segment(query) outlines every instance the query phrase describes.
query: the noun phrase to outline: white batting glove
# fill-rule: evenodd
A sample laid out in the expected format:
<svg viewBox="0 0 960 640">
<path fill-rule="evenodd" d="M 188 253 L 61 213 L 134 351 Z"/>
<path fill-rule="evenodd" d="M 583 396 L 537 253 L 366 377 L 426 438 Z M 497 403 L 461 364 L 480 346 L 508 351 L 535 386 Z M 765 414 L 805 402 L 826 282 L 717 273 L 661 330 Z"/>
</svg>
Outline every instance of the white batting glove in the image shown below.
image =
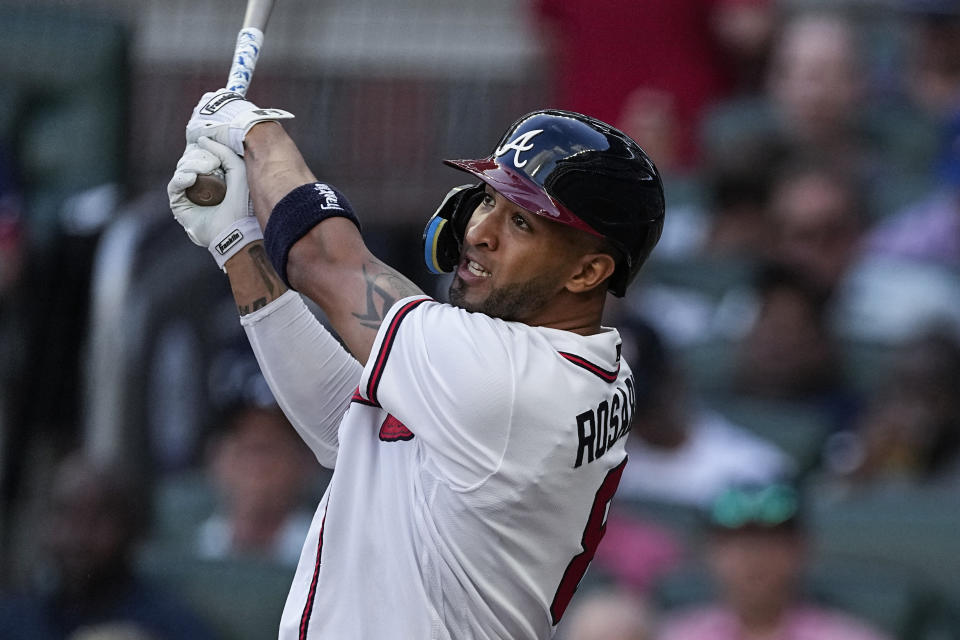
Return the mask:
<svg viewBox="0 0 960 640">
<path fill-rule="evenodd" d="M 237 93 L 222 89 L 218 91 L 206 93 L 195 107 L 186 128 L 187 143 L 196 142 L 201 136 L 208 137 L 229 147 L 237 155 L 244 155 L 243 139 L 253 125 L 265 121 L 274 121 L 293 118 L 293 114 L 280 109 L 261 109 Z"/>
<path fill-rule="evenodd" d="M 171 209 L 176 220 L 182 225 L 190 239 L 197 245 L 207 247 L 222 270 L 227 260 L 252 241 L 263 238 L 261 229 L 251 210 L 244 161 L 227 147 L 206 137 L 200 137 L 197 143 L 189 143 L 167 188 Z M 194 184 L 199 174 L 208 174 L 220 166 L 225 171 L 226 193 L 222 202 L 214 206 L 204 206 L 195 204 L 186 197 L 185 190 Z"/>
</svg>

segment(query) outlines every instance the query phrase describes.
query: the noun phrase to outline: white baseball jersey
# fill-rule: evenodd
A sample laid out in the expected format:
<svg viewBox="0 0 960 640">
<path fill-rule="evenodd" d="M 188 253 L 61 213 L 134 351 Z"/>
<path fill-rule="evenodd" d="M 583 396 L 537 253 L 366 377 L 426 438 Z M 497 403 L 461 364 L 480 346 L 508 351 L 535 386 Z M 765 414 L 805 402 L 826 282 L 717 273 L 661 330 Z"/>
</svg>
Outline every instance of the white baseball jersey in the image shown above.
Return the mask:
<svg viewBox="0 0 960 640">
<path fill-rule="evenodd" d="M 627 460 L 623 444 L 632 418 L 636 390 L 628 367 L 620 359 L 620 335 L 611 328 L 592 336 L 504 321 L 417 296 L 396 302 L 381 326 L 358 387 L 340 425 L 335 472 L 313 520 L 281 620 L 281 640 L 539 639 L 551 636 L 601 539 L 608 506 Z"/>
</svg>

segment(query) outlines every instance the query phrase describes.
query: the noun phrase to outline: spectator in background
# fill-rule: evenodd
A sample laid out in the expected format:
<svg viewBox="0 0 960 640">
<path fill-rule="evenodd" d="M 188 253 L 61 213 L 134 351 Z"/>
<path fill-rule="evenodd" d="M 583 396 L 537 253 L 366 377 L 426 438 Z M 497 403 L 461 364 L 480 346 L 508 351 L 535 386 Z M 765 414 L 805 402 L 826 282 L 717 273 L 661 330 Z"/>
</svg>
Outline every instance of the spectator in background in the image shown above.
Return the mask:
<svg viewBox="0 0 960 640">
<path fill-rule="evenodd" d="M 920 482 L 941 481 L 957 482 L 960 477 L 960 342 L 952 333 L 935 330 L 918 335 L 900 345 L 886 383 L 879 388 L 868 405 L 855 433 L 856 443 L 843 458 L 836 458 L 833 471 L 849 482 L 858 483 L 880 480 L 903 480 Z"/>
<path fill-rule="evenodd" d="M 217 511 L 202 524 L 197 534 L 197 553 L 204 558 L 258 557 L 289 566 L 296 566 L 313 514 L 304 506 L 319 466 L 278 407 L 239 403 L 227 409 L 211 436 L 208 457 L 208 473 L 219 497 Z"/>
<path fill-rule="evenodd" d="M 147 505 L 132 476 L 114 465 L 96 463 L 75 453 L 59 464 L 53 479 L 51 500 L 41 528 L 45 556 L 49 561 L 49 581 L 30 594 L 10 597 L 0 601 L 0 629 L 5 640 L 64 640 L 98 626 L 122 626 L 155 640 L 206 640 L 213 637 L 195 615 L 162 590 L 137 577 L 132 566 L 134 548 L 145 529 Z"/>
<path fill-rule="evenodd" d="M 784 138 L 791 146 L 820 151 L 846 163 L 857 163 L 862 160 L 864 138 L 858 128 L 863 125 L 864 71 L 854 26 L 840 14 L 808 11 L 783 16 L 783 25 L 774 40 L 764 91 L 759 95 L 719 102 L 706 117 L 704 132 L 706 149 L 710 151 L 738 146 L 746 140 L 773 135 Z"/>
<path fill-rule="evenodd" d="M 724 487 L 741 482 L 768 482 L 794 471 L 796 465 L 789 455 L 770 442 L 714 412 L 701 407 L 686 387 L 683 372 L 674 361 L 657 333 L 647 324 L 634 318 L 619 320 L 624 355 L 636 364 L 633 369 L 637 390 L 636 405 L 630 436 L 626 444 L 629 461 L 622 474 L 617 495 L 607 519 L 605 541 L 597 550 L 593 566 L 617 584 L 637 594 L 647 593 L 655 582 L 676 567 L 684 555 L 683 533 L 670 522 L 643 514 L 643 504 L 665 507 L 676 513 L 693 513 L 705 507 Z"/>
<path fill-rule="evenodd" d="M 954 0 L 900 0 L 900 6 L 907 19 L 910 30 L 908 63 L 906 67 L 905 80 L 909 92 L 916 104 L 937 120 L 949 118 L 960 106 L 960 5 Z"/>
<path fill-rule="evenodd" d="M 954 269 L 960 269 L 960 106 L 944 129 L 940 156 L 936 170 L 940 185 L 928 196 L 898 212 L 880 224 L 870 235 L 867 240 L 868 251 L 871 256 L 911 260 L 932 263 Z"/>
<path fill-rule="evenodd" d="M 719 491 L 733 483 L 768 482 L 794 471 L 794 466 L 788 455 L 771 443 L 728 421 L 719 414 L 701 408 L 687 390 L 681 369 L 674 363 L 656 332 L 643 322 L 621 322 L 625 354 L 637 364 L 634 369 L 637 389 L 636 408 L 627 449 L 630 461 L 622 474 L 618 496 L 622 498 L 667 502 L 700 508 L 709 503 Z"/>
<path fill-rule="evenodd" d="M 124 624 L 115 625 L 111 624 L 94 626 L 93 627 L 85 628 L 70 636 L 69 640 L 156 640 L 155 636 L 152 635 L 135 626 Z"/>
<path fill-rule="evenodd" d="M 646 600 L 627 591 L 607 588 L 585 594 L 575 601 L 571 611 L 569 621 L 565 621 L 560 630 L 560 640 L 655 640 L 655 615 L 650 605 Z"/>
<path fill-rule="evenodd" d="M 757 314 L 748 332 L 737 345 L 730 392 L 756 398 L 805 406 L 823 415 L 833 431 L 847 428 L 859 409 L 860 401 L 845 377 L 840 352 L 827 321 L 830 298 L 827 291 L 805 274 L 771 262 L 760 270 L 755 285 L 759 301 Z"/>
<path fill-rule="evenodd" d="M 903 197 L 899 192 L 925 182 L 930 160 L 930 126 L 899 103 L 882 97 L 883 89 L 877 86 L 860 24 L 839 11 L 803 9 L 784 13 L 781 28 L 775 40 L 767 75 L 765 92 L 752 98 L 719 102 L 704 116 L 703 147 L 708 153 L 720 148 L 736 148 L 753 138 L 774 135 L 781 137 L 793 148 L 801 152 L 824 157 L 868 184 L 871 213 L 884 215 L 894 210 Z"/>
<path fill-rule="evenodd" d="M 773 176 L 788 151 L 780 139 L 773 136 L 750 139 L 737 146 L 713 150 L 706 159 L 702 172 L 704 196 L 700 206 L 685 206 L 670 211 L 656 255 L 635 288 L 629 292 L 627 301 L 633 312 L 646 320 L 673 346 L 684 347 L 706 343 L 718 339 L 728 340 L 742 335 L 750 309 L 749 276 L 774 242 L 775 233 L 770 220 L 770 193 Z"/>
<path fill-rule="evenodd" d="M 867 221 L 865 210 L 866 202 L 857 178 L 819 156 L 813 159 L 788 162 L 779 170 L 771 188 L 770 217 L 773 229 L 773 241 L 767 255 L 803 274 L 828 293 L 835 291 L 858 254 Z"/>
<path fill-rule="evenodd" d="M 22 326 L 25 321 L 17 296 L 20 290 L 26 251 L 23 230 L 23 202 L 11 155 L 0 140 L 0 361 L 3 365 L 0 375 L 0 429 L 3 433 L 5 446 L 0 447 L 0 522 L 6 522 L 6 515 L 17 491 L 16 483 L 23 463 L 21 457 L 15 453 L 29 437 L 27 430 L 14 423 L 14 393 L 28 357 L 22 336 Z M 0 537 L 4 537 L 4 531 L 0 530 Z"/>
<path fill-rule="evenodd" d="M 699 254 L 714 259 L 734 259 L 744 261 L 756 261 L 767 251 L 775 238 L 770 217 L 770 198 L 773 178 L 786 153 L 783 141 L 773 135 L 745 141 L 739 146 L 712 151 L 705 164 L 704 180 L 709 208 L 707 233 Z"/>
<path fill-rule="evenodd" d="M 779 130 L 792 142 L 802 148 L 814 149 L 831 156 L 859 160 L 862 141 L 856 137 L 865 91 L 865 73 L 854 25 L 837 14 L 808 13 L 791 17 L 786 23 L 775 48 L 768 78 L 768 89 Z"/>
<path fill-rule="evenodd" d="M 552 28 L 547 49 L 555 54 L 556 106 L 590 114 L 625 130 L 656 160 L 662 172 L 669 174 L 695 166 L 697 158 L 696 139 L 702 112 L 711 102 L 734 91 L 740 81 L 746 82 L 767 47 L 772 26 L 768 0 L 619 0 L 598 4 L 589 0 L 536 0 L 535 5 L 539 18 Z"/>
<path fill-rule="evenodd" d="M 21 195 L 15 178 L 12 160 L 4 145 L 0 144 L 0 318 L 9 302 L 11 293 L 19 282 L 25 256 L 23 232 L 23 205 Z"/>
<path fill-rule="evenodd" d="M 937 184 L 922 196 L 877 223 L 865 236 L 861 255 L 851 269 L 837 299 L 837 329 L 844 337 L 892 346 L 932 323 L 950 324 L 960 332 L 960 109 L 943 132 L 940 156 L 934 173 Z"/>
<path fill-rule="evenodd" d="M 706 563 L 717 584 L 718 593 L 715 601 L 672 613 L 664 619 L 658 640 L 787 640 L 801 638 L 824 640 L 882 640 L 885 636 L 865 623 L 847 614 L 807 601 L 803 593 L 801 581 L 806 564 L 807 537 L 800 511 L 800 498 L 796 489 L 786 484 L 772 484 L 758 487 L 739 487 L 726 490 L 717 497 L 707 511 Z"/>
</svg>

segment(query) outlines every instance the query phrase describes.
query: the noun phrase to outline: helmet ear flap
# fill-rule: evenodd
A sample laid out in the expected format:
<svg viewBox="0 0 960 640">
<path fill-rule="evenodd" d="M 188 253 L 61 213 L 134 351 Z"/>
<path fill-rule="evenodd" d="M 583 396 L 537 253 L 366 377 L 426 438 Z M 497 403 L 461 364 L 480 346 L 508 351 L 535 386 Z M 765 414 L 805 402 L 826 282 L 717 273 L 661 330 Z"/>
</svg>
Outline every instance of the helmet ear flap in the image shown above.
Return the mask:
<svg viewBox="0 0 960 640">
<path fill-rule="evenodd" d="M 423 254 L 428 271 L 437 275 L 452 272 L 459 262 L 461 247 L 467 223 L 473 211 L 483 196 L 484 183 L 461 185 L 450 190 L 426 225 L 422 238 Z"/>
</svg>

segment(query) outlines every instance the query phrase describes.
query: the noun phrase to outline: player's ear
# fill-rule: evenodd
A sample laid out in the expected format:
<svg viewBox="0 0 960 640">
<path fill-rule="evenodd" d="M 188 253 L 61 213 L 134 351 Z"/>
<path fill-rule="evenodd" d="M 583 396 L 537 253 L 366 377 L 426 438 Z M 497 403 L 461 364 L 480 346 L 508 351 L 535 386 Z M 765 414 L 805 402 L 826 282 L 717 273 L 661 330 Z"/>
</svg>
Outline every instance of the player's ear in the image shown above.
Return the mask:
<svg viewBox="0 0 960 640">
<path fill-rule="evenodd" d="M 614 259 L 609 253 L 588 253 L 581 256 L 578 261 L 578 268 L 566 283 L 566 289 L 572 293 L 583 293 L 595 289 L 613 275 L 617 264 Z"/>
</svg>

